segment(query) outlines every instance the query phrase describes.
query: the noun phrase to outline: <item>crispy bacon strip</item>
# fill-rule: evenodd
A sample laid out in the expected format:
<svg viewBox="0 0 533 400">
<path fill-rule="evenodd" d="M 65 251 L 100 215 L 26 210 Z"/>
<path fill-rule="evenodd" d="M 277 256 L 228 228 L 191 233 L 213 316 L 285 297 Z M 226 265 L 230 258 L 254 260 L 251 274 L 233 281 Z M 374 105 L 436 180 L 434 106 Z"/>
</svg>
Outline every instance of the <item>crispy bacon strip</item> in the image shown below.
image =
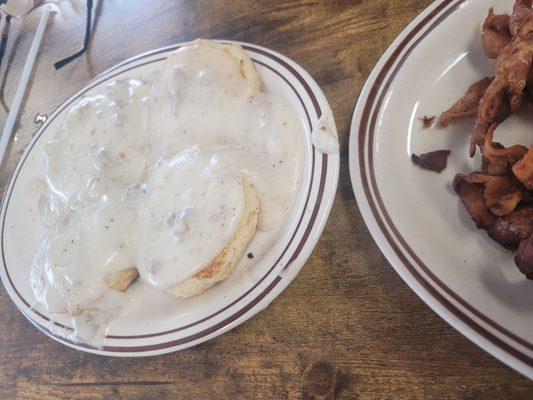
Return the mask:
<svg viewBox="0 0 533 400">
<path fill-rule="evenodd" d="M 525 146 L 517 144 L 507 148 L 500 145 L 498 147 L 494 147 L 493 139 L 494 133 L 498 125 L 497 123 L 494 123 L 489 129 L 485 138 L 483 146 L 483 154 L 486 156 L 490 156 L 506 158 L 511 165 L 515 164 L 518 160 L 522 159 L 528 150 Z"/>
<path fill-rule="evenodd" d="M 513 165 L 512 170 L 515 176 L 525 185 L 528 190 L 533 190 L 533 147 L 531 147 L 523 157 L 520 161 Z"/>
<path fill-rule="evenodd" d="M 498 143 L 493 142 L 494 133 L 499 123 L 494 123 L 489 128 L 484 138 L 484 141 L 482 149 L 483 157 L 483 171 L 488 174 L 493 175 L 503 175 L 508 174 L 515 163 L 523 158 L 527 151 L 527 147 L 518 144 L 507 148 Z"/>
<path fill-rule="evenodd" d="M 503 246 L 510 249 L 516 249 L 523 240 L 528 238 L 533 231 L 533 207 L 529 206 L 525 206 L 516 209 L 515 211 L 508 215 L 496 218 L 495 223 L 488 231 L 489 236 L 494 240 Z"/>
<path fill-rule="evenodd" d="M 483 192 L 480 187 L 468 181 L 468 178 L 462 174 L 456 174 L 453 181 L 453 189 L 458 195 L 470 215 L 475 223 L 477 228 L 487 230 L 495 224 L 496 218 L 489 210 L 486 205 L 483 196 Z"/>
<path fill-rule="evenodd" d="M 533 61 L 533 42 L 530 38 L 533 34 L 533 11 L 530 0 L 517 0 L 509 24 L 512 36 L 511 40 L 500 52 L 497 57 L 494 79 L 489 86 L 480 100 L 476 123 L 470 146 L 470 156 L 474 155 L 476 146 L 482 148 L 486 134 L 493 123 L 503 121 L 511 112 L 516 111 L 523 102 L 524 92 Z"/>
<path fill-rule="evenodd" d="M 443 127 L 447 127 L 450 121 L 464 118 L 473 117 L 477 115 L 480 100 L 491 83 L 493 78 L 486 77 L 469 86 L 465 95 L 461 98 L 447 110 L 441 114 L 439 121 L 439 125 Z"/>
<path fill-rule="evenodd" d="M 504 86 L 501 81 L 496 82 L 493 80 L 485 92 L 479 103 L 479 106 L 476 121 L 470 143 L 469 156 L 474 157 L 476 146 L 483 147 L 485 137 L 492 124 L 502 122 L 507 118 L 511 111 L 510 103 L 504 91 Z"/>
<path fill-rule="evenodd" d="M 527 206 L 517 208 L 511 213 L 507 215 L 496 217 L 486 206 L 482 188 L 474 183 L 468 181 L 468 177 L 458 173 L 454 178 L 453 187 L 478 228 L 487 231 L 490 237 L 504 247 L 511 249 L 516 249 L 520 242 L 529 237 L 533 231 L 533 207 Z"/>
<path fill-rule="evenodd" d="M 513 9 L 512 17 L 510 20 L 510 30 L 512 36 L 522 40 L 530 38 L 528 34 L 533 27 L 533 22 L 531 19 L 531 9 L 533 5 L 533 0 L 516 0 Z"/>
<path fill-rule="evenodd" d="M 523 197 L 523 192 L 510 180 L 508 176 L 498 176 L 486 175 L 478 172 L 474 172 L 465 178 L 471 183 L 481 184 L 484 186 L 483 195 L 484 201 L 487 207 L 494 215 L 499 216 L 507 215 L 514 211 L 514 210 Z"/>
<path fill-rule="evenodd" d="M 446 168 L 448 156 L 452 153 L 448 150 L 437 150 L 434 151 L 417 155 L 413 153 L 411 156 L 411 160 L 417 165 L 425 169 L 440 173 Z"/>
<path fill-rule="evenodd" d="M 511 40 L 511 34 L 509 25 L 510 23 L 510 16 L 505 14 L 499 15 L 494 14 L 493 8 L 490 8 L 487 16 L 484 22 L 483 27 L 482 41 L 485 54 L 489 59 L 496 59 L 502 50 Z"/>
<path fill-rule="evenodd" d="M 515 262 L 521 272 L 529 279 L 533 279 L 533 234 L 527 239 L 522 241 L 519 246 L 517 254 L 515 258 Z"/>
</svg>

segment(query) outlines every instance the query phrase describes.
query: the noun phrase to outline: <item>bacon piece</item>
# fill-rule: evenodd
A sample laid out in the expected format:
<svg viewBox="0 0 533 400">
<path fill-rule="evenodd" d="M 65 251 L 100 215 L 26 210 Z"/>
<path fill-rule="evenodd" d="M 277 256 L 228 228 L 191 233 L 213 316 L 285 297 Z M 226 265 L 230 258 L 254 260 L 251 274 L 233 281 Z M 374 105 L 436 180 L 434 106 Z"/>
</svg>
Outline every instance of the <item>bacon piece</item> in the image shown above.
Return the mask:
<svg viewBox="0 0 533 400">
<path fill-rule="evenodd" d="M 512 17 L 510 21 L 510 27 L 511 35 L 520 39 L 529 39 L 528 34 L 533 28 L 533 21 L 531 17 L 533 2 L 530 0 L 516 0 L 513 9 Z"/>
<path fill-rule="evenodd" d="M 518 208 L 510 214 L 505 216 L 496 218 L 495 223 L 488 231 L 490 237 L 504 247 L 511 249 L 516 249 L 522 240 L 527 239 L 533 232 L 533 207 L 529 206 L 523 206 L 525 207 Z"/>
<path fill-rule="evenodd" d="M 531 147 L 523 157 L 523 158 L 513 165 L 512 170 L 515 176 L 525 185 L 528 190 L 533 190 L 533 147 Z"/>
<path fill-rule="evenodd" d="M 485 230 L 492 239 L 504 247 L 512 250 L 518 248 L 518 253 L 515 258 L 515 262 L 520 271 L 529 279 L 533 279 L 533 206 L 523 206 L 519 208 L 515 208 L 512 213 L 502 216 L 495 216 L 489 209 L 486 204 L 486 200 L 482 188 L 477 184 L 470 181 L 474 180 L 458 173 L 454 178 L 453 187 L 470 215 L 476 224 L 477 228 Z"/>
<path fill-rule="evenodd" d="M 533 234 L 527 239 L 522 241 L 519 246 L 517 255 L 515 257 L 515 262 L 521 272 L 525 275 L 527 279 L 533 280 Z"/>
<path fill-rule="evenodd" d="M 438 150 L 418 155 L 414 154 L 411 155 L 411 159 L 414 163 L 422 168 L 433 171 L 439 173 L 446 168 L 448 156 L 452 153 L 448 150 Z"/>
<path fill-rule="evenodd" d="M 487 231 L 490 237 L 504 247 L 511 249 L 516 249 L 520 242 L 528 237 L 533 231 L 533 206 L 524 206 L 515 208 L 510 214 L 503 216 L 494 216 L 486 206 L 482 188 L 478 185 L 469 181 L 468 177 L 458 173 L 454 178 L 453 183 L 453 187 L 478 228 Z"/>
<path fill-rule="evenodd" d="M 523 193 L 511 180 L 508 176 L 498 176 L 486 175 L 478 172 L 474 172 L 467 177 L 468 182 L 473 183 L 482 184 L 484 187 L 483 195 L 486 206 L 495 216 L 502 216 L 510 214 L 516 207 L 523 197 Z"/>
<path fill-rule="evenodd" d="M 494 59 L 498 56 L 504 47 L 509 43 L 512 38 L 509 25 L 510 23 L 510 16 L 505 14 L 499 15 L 494 14 L 493 8 L 490 8 L 483 25 L 483 30 L 482 39 L 484 51 L 487 58 Z"/>
<path fill-rule="evenodd" d="M 533 33 L 533 11 L 530 0 L 517 0 L 509 23 L 512 39 L 499 53 L 497 57 L 494 79 L 489 86 L 480 100 L 476 123 L 470 145 L 470 156 L 474 155 L 476 146 L 482 147 L 485 136 L 491 125 L 496 122 L 502 122 L 512 112 L 517 110 L 524 101 L 524 90 L 530 74 L 533 61 L 533 42 L 530 38 Z"/>
<path fill-rule="evenodd" d="M 496 217 L 490 212 L 485 203 L 482 189 L 478 186 L 468 181 L 468 178 L 462 174 L 456 174 L 453 181 L 453 189 L 458 195 L 470 215 L 475 223 L 477 228 L 487 230 L 493 226 L 496 221 Z"/>
<path fill-rule="evenodd" d="M 477 115 L 480 100 L 489 86 L 493 79 L 493 78 L 486 77 L 469 86 L 464 96 L 462 97 L 446 111 L 442 113 L 439 119 L 439 125 L 445 127 L 449 124 L 450 121 L 464 118 L 473 117 Z"/>
<path fill-rule="evenodd" d="M 422 117 L 417 118 L 422 122 L 422 127 L 425 129 L 431 128 L 433 125 L 436 117 L 434 116 L 427 116 L 425 115 Z"/>
<path fill-rule="evenodd" d="M 530 72 L 530 76 L 528 78 L 528 82 L 526 88 L 524 92 L 524 98 L 525 102 L 529 109 L 529 110 L 533 110 L 533 77 L 532 79 L 533 68 Z"/>
<path fill-rule="evenodd" d="M 493 142 L 494 133 L 499 123 L 495 123 L 490 126 L 485 135 L 482 150 L 483 157 L 482 160 L 482 169 L 484 173 L 491 175 L 504 175 L 508 174 L 515 163 L 523 158 L 527 151 L 527 147 L 520 145 L 515 145 L 507 148 L 497 142 Z"/>
<path fill-rule="evenodd" d="M 485 137 L 491 126 L 495 123 L 503 122 L 511 112 L 511 106 L 506 91 L 506 84 L 502 78 L 496 81 L 496 77 L 488 87 L 479 103 L 479 107 L 476 122 L 470 143 L 469 153 L 471 157 L 475 154 L 476 146 L 483 147 Z"/>
</svg>

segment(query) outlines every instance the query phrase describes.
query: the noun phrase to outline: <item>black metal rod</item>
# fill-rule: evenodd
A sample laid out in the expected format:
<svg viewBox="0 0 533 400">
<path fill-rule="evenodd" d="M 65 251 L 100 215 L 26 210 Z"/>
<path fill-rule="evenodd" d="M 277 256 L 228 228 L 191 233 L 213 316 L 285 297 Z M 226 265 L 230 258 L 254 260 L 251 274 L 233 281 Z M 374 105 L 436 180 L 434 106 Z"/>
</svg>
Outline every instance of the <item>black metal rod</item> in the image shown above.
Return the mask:
<svg viewBox="0 0 533 400">
<path fill-rule="evenodd" d="M 64 59 L 54 63 L 54 68 L 57 70 L 61 68 L 86 52 L 89 43 L 91 26 L 92 16 L 93 0 L 87 0 L 87 10 L 86 25 L 84 43 L 82 48 L 76 53 Z"/>
</svg>

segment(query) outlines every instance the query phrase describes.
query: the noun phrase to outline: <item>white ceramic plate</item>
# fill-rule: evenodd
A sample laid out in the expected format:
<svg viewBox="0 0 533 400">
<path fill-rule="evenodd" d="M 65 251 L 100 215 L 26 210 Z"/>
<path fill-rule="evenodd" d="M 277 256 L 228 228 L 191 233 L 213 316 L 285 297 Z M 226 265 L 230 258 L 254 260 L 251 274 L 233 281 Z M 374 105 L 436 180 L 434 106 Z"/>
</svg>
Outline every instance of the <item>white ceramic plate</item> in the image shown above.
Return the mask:
<svg viewBox="0 0 533 400">
<path fill-rule="evenodd" d="M 484 57 L 481 41 L 481 27 L 489 6 L 494 5 L 496 13 L 511 12 L 513 1 L 459 0 L 440 0 L 435 2 L 406 28 L 383 55 L 365 85 L 353 116 L 350 138 L 350 170 L 353 187 L 360 210 L 376 242 L 393 267 L 417 294 L 444 319 L 478 345 L 529 378 L 533 378 L 533 281 L 527 281 L 514 265 L 513 254 L 506 251 L 477 229 L 450 186 L 454 173 L 478 170 L 480 159 L 470 160 L 467 154 L 468 143 L 473 126 L 473 119 L 456 123 L 445 129 L 424 129 L 417 117 L 438 115 L 464 94 L 468 85 L 492 73 L 493 63 Z M 532 115 L 511 116 L 497 131 L 497 140 L 505 144 L 518 143 L 531 144 Z M 411 153 L 422 153 L 446 148 L 452 151 L 446 170 L 439 174 L 415 167 L 410 160 Z"/>
<path fill-rule="evenodd" d="M 0 275 L 8 293 L 17 306 L 36 327 L 60 342 L 77 349 L 99 354 L 119 356 L 139 356 L 160 354 L 187 348 L 215 337 L 238 325 L 267 306 L 291 281 L 302 267 L 319 239 L 332 205 L 338 180 L 339 156 L 323 154 L 314 148 L 310 139 L 312 130 L 323 113 L 330 114 L 331 110 L 324 95 L 314 80 L 298 64 L 271 50 L 250 44 L 240 43 L 253 60 L 262 78 L 265 90 L 283 95 L 290 101 L 301 121 L 304 146 L 304 168 L 300 191 L 283 227 L 268 237 L 254 238 L 248 250 L 256 255 L 253 260 L 244 257 L 229 278 L 201 295 L 190 299 L 176 300 L 171 307 L 154 307 L 151 315 L 134 314 L 115 322 L 107 334 L 104 349 L 97 349 L 64 338 L 71 333 L 65 326 L 69 321 L 52 320 L 35 301 L 29 282 L 31 261 L 44 231 L 37 212 L 37 200 L 27 191 L 32 179 L 40 174 L 43 166 L 43 146 L 59 126 L 60 117 L 72 102 L 112 78 L 131 76 L 142 73 L 161 65 L 169 54 L 183 44 L 161 49 L 135 57 L 107 71 L 69 99 L 53 113 L 37 133 L 15 169 L 6 190 L 1 212 L 1 254 L 3 263 L 0 269 Z"/>
</svg>

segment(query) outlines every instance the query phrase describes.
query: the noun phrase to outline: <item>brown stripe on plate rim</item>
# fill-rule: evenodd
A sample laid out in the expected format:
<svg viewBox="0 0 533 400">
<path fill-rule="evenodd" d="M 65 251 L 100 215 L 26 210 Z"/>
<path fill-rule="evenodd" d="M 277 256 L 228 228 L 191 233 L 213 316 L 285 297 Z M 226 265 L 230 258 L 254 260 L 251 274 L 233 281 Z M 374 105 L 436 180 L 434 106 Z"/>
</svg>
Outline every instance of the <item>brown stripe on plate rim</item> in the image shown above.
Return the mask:
<svg viewBox="0 0 533 400">
<path fill-rule="evenodd" d="M 274 60 L 282 64 L 296 77 L 305 89 L 315 108 L 318 119 L 323 115 L 317 99 L 309 85 L 297 71 L 278 57 L 273 56 Z M 315 207 L 312 212 L 310 220 L 302 238 L 297 247 L 283 269 L 286 270 L 299 255 L 314 225 L 320 207 Z M 291 88 L 295 93 L 304 109 L 309 123 L 310 131 L 312 131 L 312 124 L 309 112 L 304 102 L 299 93 L 289 81 L 287 78 L 263 62 L 254 59 L 253 61 L 269 69 L 280 76 Z M 317 203 L 321 204 L 324 192 L 327 173 L 328 154 L 322 153 L 321 177 L 317 197 Z M 292 242 L 298 229 L 297 228 L 280 258 L 281 259 Z M 249 46 L 242 46 L 249 51 L 255 51 L 256 49 Z M 307 208 L 310 192 L 309 193 L 303 209 Z M 316 149 L 313 144 L 313 166 Z M 302 214 L 298 223 L 298 228 L 301 223 L 304 215 Z M 268 53 L 262 51 L 261 54 L 268 56 Z M 314 167 L 311 172 L 314 173 Z M 280 261 L 278 260 L 276 264 Z"/>
<path fill-rule="evenodd" d="M 255 52 L 263 55 L 272 59 L 280 64 L 286 68 L 292 75 L 296 77 L 302 86 L 306 91 L 309 94 L 313 93 L 307 82 L 291 65 L 281 58 L 262 49 L 244 44 L 240 46 L 247 50 Z M 314 95 L 312 96 L 310 95 L 311 100 L 319 119 L 321 115 L 321 109 L 318 101 Z"/>
<path fill-rule="evenodd" d="M 83 90 L 53 112 L 51 117 L 42 128 L 35 140 L 30 146 L 19 166 L 13 179 L 6 204 L 6 209 L 3 222 L 1 244 L 3 249 L 3 237 L 8 205 L 14 186 L 16 180 L 29 153 L 49 124 L 54 120 L 57 115 L 81 96 L 97 85 L 127 71 L 138 67 L 165 59 L 166 57 L 151 60 L 145 63 L 133 66 L 128 69 L 122 69 L 115 74 L 110 76 L 106 76 L 104 80 L 100 79 L 111 71 L 118 68 L 115 67 L 95 78 L 94 82 L 83 89 Z M 231 304 L 227 306 L 223 309 L 201 320 L 183 327 L 164 332 L 145 335 L 125 336 L 115 336 L 111 335 L 106 337 L 112 339 L 134 339 L 158 336 L 174 332 L 188 328 L 205 321 L 215 316 L 229 308 L 241 300 L 261 283 L 271 272 L 283 256 L 287 250 L 299 229 L 309 200 L 313 181 L 314 170 L 315 149 L 312 153 L 313 161 L 311 171 L 310 187 L 302 213 L 296 229 L 283 253 L 265 276 L 251 289 L 245 294 Z M 312 217 L 302 238 L 304 239 L 298 244 L 296 251 L 298 252 L 290 259 L 285 268 L 295 259 L 303 247 L 302 242 L 305 242 L 312 228 L 323 197 L 325 178 L 327 171 L 327 155 L 323 154 L 323 162 L 319 189 Z M 20 299 L 30 310 L 34 312 L 46 321 L 50 321 L 50 319 L 31 307 L 27 301 L 22 297 L 13 283 L 9 274 L 5 260 L 5 253 L 3 250 L 4 263 L 4 268 L 9 281 L 12 287 Z M 284 79 L 296 94 L 304 108 L 311 130 L 312 125 L 308 111 L 300 95 L 289 81 L 277 71 L 265 64 L 257 60 L 253 61 L 267 67 Z M 305 81 L 304 87 L 316 108 L 318 119 L 321 114 L 316 97 Z M 296 76 L 301 83 L 303 79 L 299 73 L 282 60 L 272 55 L 275 61 L 279 61 Z M 55 334 L 35 321 L 31 321 L 40 326 L 51 335 L 61 340 L 66 340 L 59 335 Z M 72 328 L 53 321 L 55 325 L 68 330 L 72 330 Z M 154 56 L 158 52 L 148 54 L 144 57 Z M 254 51 L 258 49 L 246 46 L 249 50 Z M 121 67 L 126 66 L 128 61 L 118 66 Z M 130 62 L 133 62 L 145 57 L 136 58 Z M 265 56 L 270 56 L 270 54 L 262 51 Z M 28 314 L 24 313 L 28 318 L 32 319 Z M 89 346 L 85 345 L 81 347 L 92 348 Z M 171 51 L 170 48 L 164 51 Z"/>
<path fill-rule="evenodd" d="M 318 118 L 322 117 L 322 112 L 318 100 L 306 80 L 289 64 L 284 60 L 259 48 L 253 47 L 246 45 L 242 45 L 243 48 L 250 51 L 256 52 L 273 59 L 286 68 L 294 76 L 295 76 L 306 91 L 311 99 Z M 319 211 L 319 207 L 315 207 L 312 213 L 308 227 L 304 234 L 303 239 L 299 244 L 292 256 L 284 267 L 284 269 L 288 268 L 300 253 L 311 231 Z M 320 182 L 317 202 L 321 203 L 325 187 L 325 183 L 327 172 L 328 155 L 326 153 L 322 153 L 322 173 Z M 307 109 L 304 104 L 297 91 L 293 87 L 293 89 L 297 94 L 307 113 Z M 292 84 L 283 77 L 292 88 Z M 253 60 L 263 65 L 265 65 L 257 60 Z M 309 121 L 311 131 L 312 129 L 311 122 Z"/>
<path fill-rule="evenodd" d="M 95 347 L 82 342 L 76 342 L 56 334 L 51 331 L 46 327 L 40 324 L 24 313 L 23 313 L 37 329 L 61 342 L 82 348 L 114 353 L 142 352 L 162 350 L 168 348 L 187 344 L 189 342 L 201 339 L 224 328 L 244 315 L 268 295 L 272 290 L 283 279 L 277 275 L 274 280 L 256 297 L 240 310 L 212 326 L 186 337 L 163 343 L 156 343 L 151 345 L 131 346 L 105 346 L 101 349 Z"/>
<path fill-rule="evenodd" d="M 421 275 L 405 256 L 392 238 L 378 212 L 371 195 L 366 174 L 366 168 L 364 154 L 366 133 L 370 113 L 382 82 L 396 60 L 407 45 L 422 28 L 452 2 L 452 0 L 444 0 L 435 9 L 410 31 L 387 60 L 377 76 L 366 100 L 360 123 L 358 140 L 359 164 L 364 192 L 374 217 L 387 241 L 395 253 L 417 281 L 440 303 L 449 311 L 476 332 L 495 345 L 528 365 L 533 365 L 533 359 L 506 343 L 478 324 L 452 304 Z M 393 74 L 389 77 L 387 87 L 405 58 L 420 41 L 424 37 L 462 4 L 465 0 L 460 0 L 426 30 L 422 36 L 411 46 L 397 66 Z M 529 348 L 528 343 L 494 322 L 485 316 L 487 320 L 493 322 L 493 327 L 517 342 Z M 370 159 L 372 156 L 372 141 L 374 132 L 370 131 L 367 147 Z M 385 209 L 381 210 L 394 233 L 399 235 Z M 372 163 L 369 159 L 371 179 L 375 185 L 375 177 Z M 381 199 L 376 185 L 374 189 L 378 204 Z M 474 314 L 478 313 L 483 315 L 469 304 L 464 302 L 469 305 L 464 307 L 474 309 Z M 380 102 L 374 109 L 374 117 L 380 108 Z M 422 264 L 429 272 L 429 276 L 433 275 L 426 266 Z M 386 91 L 386 87 L 381 94 L 380 100 Z M 418 257 L 413 257 L 416 261 L 420 261 Z M 439 279 L 436 284 L 442 283 Z"/>
</svg>

